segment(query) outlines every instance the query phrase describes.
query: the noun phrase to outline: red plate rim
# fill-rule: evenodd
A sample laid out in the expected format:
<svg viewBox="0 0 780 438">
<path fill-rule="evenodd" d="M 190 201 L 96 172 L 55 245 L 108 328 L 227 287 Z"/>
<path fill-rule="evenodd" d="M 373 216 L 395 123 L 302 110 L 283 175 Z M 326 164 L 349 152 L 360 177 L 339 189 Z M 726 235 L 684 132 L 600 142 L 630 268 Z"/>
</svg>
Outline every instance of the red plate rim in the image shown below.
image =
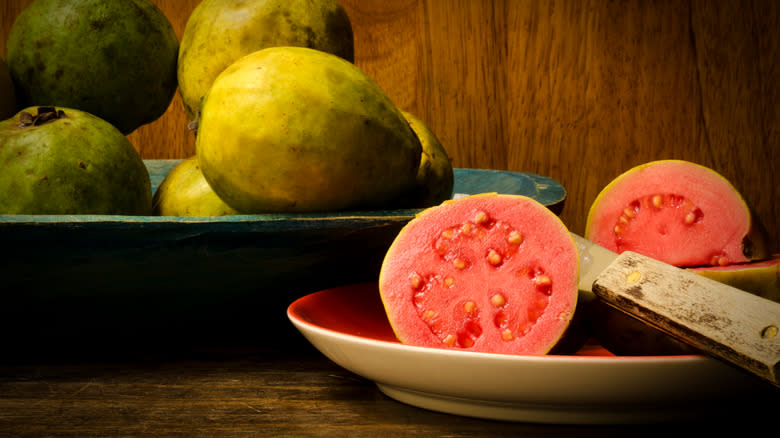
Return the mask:
<svg viewBox="0 0 780 438">
<path fill-rule="evenodd" d="M 338 334 L 356 337 L 371 341 L 386 342 L 400 345 L 387 319 L 379 294 L 377 282 L 369 282 L 350 285 L 322 290 L 302 297 L 294 301 L 288 308 L 288 316 L 298 322 Z M 624 359 L 643 359 L 647 360 L 658 359 L 672 360 L 677 359 L 687 360 L 703 356 L 697 355 L 648 356 L 617 356 L 594 341 L 589 341 L 573 355 L 550 355 L 549 357 L 562 358 L 593 357 L 619 360 Z"/>
</svg>

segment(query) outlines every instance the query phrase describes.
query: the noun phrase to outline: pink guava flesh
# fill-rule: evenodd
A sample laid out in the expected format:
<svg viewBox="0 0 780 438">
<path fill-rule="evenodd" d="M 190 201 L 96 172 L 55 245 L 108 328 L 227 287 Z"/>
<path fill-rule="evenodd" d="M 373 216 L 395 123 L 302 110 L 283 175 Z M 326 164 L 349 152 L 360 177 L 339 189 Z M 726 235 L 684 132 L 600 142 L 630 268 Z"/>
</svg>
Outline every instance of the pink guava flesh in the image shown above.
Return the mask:
<svg viewBox="0 0 780 438">
<path fill-rule="evenodd" d="M 619 253 L 628 250 L 643 254 L 676 266 L 724 265 L 749 261 L 743 252 L 743 239 L 749 232 L 751 225 L 751 213 L 743 198 L 727 180 L 712 170 L 693 163 L 677 160 L 663 160 L 638 166 L 621 175 L 602 190 L 590 210 L 586 227 L 586 238 Z"/>
<path fill-rule="evenodd" d="M 406 225 L 392 244 L 384 260 L 379 279 L 379 289 L 390 324 L 401 342 L 412 345 L 509 354 L 545 354 L 559 341 L 569 325 L 575 311 L 577 298 L 578 254 L 571 235 L 557 216 L 533 199 L 514 195 L 481 194 L 450 201 L 424 211 Z"/>
</svg>

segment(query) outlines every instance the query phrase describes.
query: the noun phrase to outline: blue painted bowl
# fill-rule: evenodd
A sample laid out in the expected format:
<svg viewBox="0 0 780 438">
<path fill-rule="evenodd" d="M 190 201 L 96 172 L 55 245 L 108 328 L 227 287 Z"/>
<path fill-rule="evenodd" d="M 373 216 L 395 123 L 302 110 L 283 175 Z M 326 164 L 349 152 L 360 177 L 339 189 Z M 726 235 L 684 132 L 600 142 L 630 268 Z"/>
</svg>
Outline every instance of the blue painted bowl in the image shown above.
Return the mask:
<svg viewBox="0 0 780 438">
<path fill-rule="evenodd" d="M 98 330 L 113 333 L 138 333 L 144 326 L 157 333 L 179 326 L 189 330 L 196 324 L 203 328 L 220 326 L 240 318 L 254 318 L 257 323 L 283 317 L 288 304 L 306 293 L 330 287 L 376 280 L 384 254 L 398 232 L 419 210 L 402 210 L 347 212 L 334 214 L 285 214 L 212 217 L 109 216 L 46 216 L 0 215 L 0 341 L 12 331 L 58 338 Z M 532 197 L 559 213 L 567 194 L 558 181 L 530 173 L 458 168 L 455 172 L 455 194 L 491 192 L 520 194 Z M 153 191 L 180 160 L 147 160 Z"/>
</svg>

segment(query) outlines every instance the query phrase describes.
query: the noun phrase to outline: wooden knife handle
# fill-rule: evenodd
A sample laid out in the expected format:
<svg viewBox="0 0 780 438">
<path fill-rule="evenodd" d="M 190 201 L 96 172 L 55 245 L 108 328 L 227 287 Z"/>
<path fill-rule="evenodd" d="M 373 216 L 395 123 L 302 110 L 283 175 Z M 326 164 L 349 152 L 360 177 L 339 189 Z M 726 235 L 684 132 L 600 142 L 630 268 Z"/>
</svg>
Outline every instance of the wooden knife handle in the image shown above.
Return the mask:
<svg viewBox="0 0 780 438">
<path fill-rule="evenodd" d="M 650 325 L 655 327 L 704 352 L 740 367 L 780 387 L 780 304 L 633 252 L 623 252 L 593 282 L 593 292 L 606 303 Z"/>
</svg>

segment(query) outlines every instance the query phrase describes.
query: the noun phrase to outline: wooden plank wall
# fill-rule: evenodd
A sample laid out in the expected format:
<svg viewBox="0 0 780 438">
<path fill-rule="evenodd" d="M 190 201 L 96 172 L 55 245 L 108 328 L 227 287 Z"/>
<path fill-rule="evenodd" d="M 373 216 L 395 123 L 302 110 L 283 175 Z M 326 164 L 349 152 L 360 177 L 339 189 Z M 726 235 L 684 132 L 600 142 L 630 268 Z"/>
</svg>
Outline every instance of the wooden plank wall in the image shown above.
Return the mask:
<svg viewBox="0 0 780 438">
<path fill-rule="evenodd" d="M 725 175 L 751 202 L 771 233 L 776 253 L 780 247 L 778 234 L 780 181 L 777 170 L 780 160 L 780 50 L 780 3 L 774 0 L 688 0 L 670 1 L 628 0 L 341 0 L 352 20 L 356 43 L 356 64 L 378 81 L 399 107 L 413 112 L 427 122 L 447 148 L 454 166 L 505 169 L 543 174 L 559 180 L 569 192 L 562 218 L 573 231 L 583 233 L 588 208 L 602 187 L 619 174 L 637 164 L 657 159 L 680 158 L 706 165 Z M 144 158 L 181 158 L 194 154 L 194 142 L 178 95 L 164 117 L 129 136 Z M 154 0 L 172 23 L 180 39 L 188 16 L 199 0 Z M 31 0 L 7 0 L 0 4 L 0 36 L 3 46 L 14 17 Z"/>
</svg>

